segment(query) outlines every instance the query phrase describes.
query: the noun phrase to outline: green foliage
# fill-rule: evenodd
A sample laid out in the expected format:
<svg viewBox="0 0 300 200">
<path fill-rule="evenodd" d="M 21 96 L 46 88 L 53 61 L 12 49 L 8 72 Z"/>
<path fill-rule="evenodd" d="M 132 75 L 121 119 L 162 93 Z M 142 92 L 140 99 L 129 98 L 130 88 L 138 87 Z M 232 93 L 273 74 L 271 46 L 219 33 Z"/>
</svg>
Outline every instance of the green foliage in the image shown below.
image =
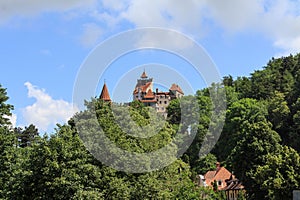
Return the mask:
<svg viewBox="0 0 300 200">
<path fill-rule="evenodd" d="M 72 131 L 70 127 L 65 125 L 66 126 L 60 126 L 56 133 L 48 139 L 46 136 L 37 143 L 32 146 L 27 165 L 27 170 L 28 174 L 24 179 L 24 187 L 23 189 L 27 199 L 36 199 L 40 198 L 47 199 L 71 199 L 78 190 L 86 188 L 91 188 L 100 189 L 96 187 L 101 184 L 101 174 L 98 168 L 93 165 L 93 159 L 90 154 L 88 154 L 81 141 L 78 135 Z"/>
<path fill-rule="evenodd" d="M 14 128 L 14 132 L 16 135 L 17 140 L 18 144 L 18 146 L 23 148 L 29 146 L 31 146 L 36 140 L 39 135 L 38 130 L 33 124 L 31 124 L 23 130 L 21 127 L 16 127 Z"/>
<path fill-rule="evenodd" d="M 30 125 L 24 129 L 20 128 L 11 129 L 9 119 L 13 106 L 7 103 L 8 97 L 5 89 L 0 84 L 0 199 L 225 199 L 224 193 L 212 188 L 196 187 L 193 181 L 196 174 L 203 174 L 215 168 L 216 161 L 220 161 L 242 181 L 246 189 L 246 199 L 291 199 L 292 191 L 300 187 L 300 139 L 300 54 L 270 60 L 265 67 L 252 73 L 250 77 L 239 77 L 235 80 L 229 75 L 223 78 L 223 85 L 215 84 L 198 91 L 195 95 L 172 100 L 167 108 L 168 116 L 167 121 L 152 109 L 137 101 L 132 102 L 129 107 L 105 102 L 96 98 L 86 102 L 86 110 L 76 114 L 67 125 L 59 125 L 53 134 L 40 137 L 35 126 Z M 159 166 L 166 160 L 175 157 L 174 153 L 160 152 L 161 159 L 151 163 L 151 157 L 143 157 L 133 158 L 124 153 L 118 161 L 115 157 L 121 152 L 106 150 L 113 144 L 128 152 L 141 154 L 156 151 L 168 145 L 171 152 L 184 153 L 182 158 L 159 170 L 146 173 L 134 174 L 117 171 L 96 160 L 93 156 L 104 156 L 106 160 L 116 166 L 124 165 L 126 167 L 141 163 L 136 167 L 144 170 L 151 169 L 152 165 Z M 209 153 L 210 147 L 219 137 L 215 133 L 224 117 L 224 113 L 218 111 L 225 109 L 227 105 L 225 124 L 218 142 L 211 153 L 204 156 L 198 152 Z M 227 101 L 223 104 L 226 99 L 217 99 L 218 94 L 225 94 Z M 182 141 L 195 137 L 191 145 Z M 180 152 L 182 148 L 190 146 L 186 152 Z"/>
<path fill-rule="evenodd" d="M 251 86 L 251 80 L 249 78 L 245 77 L 236 77 L 238 78 L 234 81 L 233 85 L 234 84 L 235 91 L 236 91 L 240 99 L 243 98 L 250 98 L 252 93 Z"/>
<path fill-rule="evenodd" d="M 231 87 L 231 91 L 228 96 L 235 91 L 239 100 L 235 101 L 229 98 L 226 121 L 221 137 L 213 152 L 217 156 L 219 161 L 225 161 L 231 170 L 234 170 L 238 178 L 242 180 L 246 188 L 249 199 L 291 199 L 291 190 L 299 185 L 298 173 L 294 171 L 299 167 L 297 163 L 300 149 L 300 143 L 298 139 L 300 135 L 299 117 L 300 101 L 298 100 L 300 93 L 299 85 L 300 77 L 300 54 L 296 55 L 276 59 L 272 58 L 263 70 L 255 71 L 249 78 L 245 77 L 239 77 L 228 85 L 228 78 L 224 80 L 227 85 Z M 289 158 L 293 155 L 294 163 L 287 162 L 284 158 Z"/>
<path fill-rule="evenodd" d="M 168 118 L 168 122 L 172 124 L 176 124 L 179 125 L 181 120 L 181 116 L 180 101 L 179 99 L 176 99 L 172 100 L 167 108 Z"/>
<path fill-rule="evenodd" d="M 262 191 L 266 191 L 265 198 L 276 200 L 292 199 L 292 194 L 293 190 L 299 188 L 300 184 L 300 176 L 299 172 L 300 168 L 300 157 L 298 153 L 294 149 L 284 146 L 280 150 L 277 154 L 273 154 L 269 153 L 266 157 L 266 164 L 258 166 L 254 174 L 254 178 Z"/>
<path fill-rule="evenodd" d="M 256 195 L 256 198 L 261 196 L 263 191 L 258 189 L 259 185 L 253 176 L 253 172 L 254 173 L 258 165 L 264 165 L 267 154 L 273 154 L 277 153 L 280 147 L 279 143 L 280 139 L 279 135 L 274 131 L 270 127 L 270 123 L 262 122 L 257 122 L 252 124 L 248 123 L 244 124 L 243 132 L 243 136 L 232 151 L 227 163 L 231 164 L 231 168 L 235 173 L 237 177 L 241 180 L 247 189 L 247 191 Z"/>
<path fill-rule="evenodd" d="M 254 99 L 245 98 L 240 100 L 233 103 L 227 110 L 225 125 L 222 133 L 218 142 L 215 147 L 213 151 L 218 157 L 221 160 L 225 160 L 236 146 L 238 142 L 242 140 L 246 131 L 244 130 L 245 126 L 244 125 L 256 123 L 257 122 L 266 121 L 267 110 L 263 103 L 259 102 Z"/>
<path fill-rule="evenodd" d="M 17 162 L 17 152 L 14 146 L 14 137 L 11 131 L 5 126 L 1 127 L 0 125 L 0 161 L 1 159 L 0 166 L 0 198 L 3 199 L 7 199 L 13 197 L 12 192 L 13 188 L 17 186 L 14 185 L 15 177 L 11 175 L 14 173 L 16 167 L 17 167 L 15 163 Z"/>
<path fill-rule="evenodd" d="M 216 155 L 210 153 L 205 156 L 206 157 L 198 158 L 197 160 L 194 168 L 193 169 L 196 173 L 197 174 L 204 174 L 208 171 L 215 170 L 217 161 Z"/>
<path fill-rule="evenodd" d="M 13 106 L 9 104 L 6 103 L 6 101 L 10 98 L 7 95 L 6 89 L 2 88 L 1 83 L 0 85 L 0 126 L 9 125 L 10 125 L 10 122 L 8 118 L 7 117 L 12 115 L 11 112 L 12 109 L 13 111 Z"/>
</svg>

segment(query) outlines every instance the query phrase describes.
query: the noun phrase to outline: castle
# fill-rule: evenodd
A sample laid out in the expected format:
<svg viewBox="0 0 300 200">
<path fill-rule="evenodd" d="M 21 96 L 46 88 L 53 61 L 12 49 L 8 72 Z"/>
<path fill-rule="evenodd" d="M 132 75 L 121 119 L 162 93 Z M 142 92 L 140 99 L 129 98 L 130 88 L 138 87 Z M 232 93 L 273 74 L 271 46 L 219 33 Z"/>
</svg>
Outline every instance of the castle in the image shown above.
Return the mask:
<svg viewBox="0 0 300 200">
<path fill-rule="evenodd" d="M 157 87 L 154 93 L 153 88 L 153 78 L 148 78 L 148 77 L 145 71 L 144 71 L 140 77 L 140 79 L 137 79 L 137 83 L 133 92 L 133 100 L 137 100 L 141 102 L 146 106 L 150 106 L 156 109 L 157 112 L 162 114 L 166 113 L 166 109 L 169 104 L 171 100 L 179 98 L 181 98 L 184 94 L 181 88 L 176 84 L 172 84 L 170 88 L 167 92 L 158 91 Z M 103 101 L 111 102 L 111 101 L 106 84 L 104 82 L 104 85 L 101 94 L 99 98 L 105 100 Z"/>
<path fill-rule="evenodd" d="M 184 94 L 182 90 L 178 85 L 174 84 L 170 87 L 169 91 L 165 92 L 160 91 L 159 92 L 157 87 L 154 93 L 153 90 L 153 78 L 148 78 L 148 77 L 145 71 L 141 75 L 140 79 L 137 79 L 137 83 L 133 92 L 133 100 L 137 100 L 141 102 L 146 106 L 150 106 L 156 109 L 157 112 L 164 113 L 166 112 L 166 108 L 169 104 L 171 100 L 178 98 L 181 98 Z"/>
</svg>

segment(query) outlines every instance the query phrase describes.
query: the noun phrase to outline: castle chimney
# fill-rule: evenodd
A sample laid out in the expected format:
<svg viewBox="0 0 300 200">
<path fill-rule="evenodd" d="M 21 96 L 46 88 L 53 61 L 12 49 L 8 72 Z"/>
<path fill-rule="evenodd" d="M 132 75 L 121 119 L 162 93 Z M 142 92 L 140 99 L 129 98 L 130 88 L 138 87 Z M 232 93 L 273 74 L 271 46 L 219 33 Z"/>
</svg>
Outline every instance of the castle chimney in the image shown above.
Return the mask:
<svg viewBox="0 0 300 200">
<path fill-rule="evenodd" d="M 156 95 L 158 92 L 158 88 L 156 88 Z"/>
<path fill-rule="evenodd" d="M 219 171 L 220 167 L 220 162 L 216 162 L 216 171 Z"/>
<path fill-rule="evenodd" d="M 235 177 L 233 170 L 231 174 L 232 180 L 236 178 Z"/>
</svg>

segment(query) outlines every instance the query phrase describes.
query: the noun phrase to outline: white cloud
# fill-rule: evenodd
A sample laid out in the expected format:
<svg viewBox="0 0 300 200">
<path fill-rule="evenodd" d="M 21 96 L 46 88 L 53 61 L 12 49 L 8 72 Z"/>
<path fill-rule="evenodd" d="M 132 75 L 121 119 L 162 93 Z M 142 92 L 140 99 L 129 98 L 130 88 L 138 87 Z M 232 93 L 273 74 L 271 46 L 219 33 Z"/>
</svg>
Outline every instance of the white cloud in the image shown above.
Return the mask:
<svg viewBox="0 0 300 200">
<path fill-rule="evenodd" d="M 113 15 L 107 12 L 100 12 L 97 10 L 95 10 L 90 13 L 90 15 L 91 17 L 96 20 L 105 24 L 107 24 L 105 25 L 111 29 L 116 28 L 114 27 L 119 24 L 122 19 L 119 15 Z"/>
<path fill-rule="evenodd" d="M 138 41 L 135 45 L 136 48 L 149 47 L 155 47 L 159 46 L 169 50 L 173 49 L 175 50 L 190 49 L 194 47 L 194 43 L 190 40 L 181 35 L 174 31 L 170 31 L 166 34 L 161 34 L 160 30 L 155 32 L 152 31 L 148 32 L 147 31 L 143 34 L 142 34 Z"/>
<path fill-rule="evenodd" d="M 227 32 L 235 33 L 238 31 L 244 31 L 257 32 L 262 34 L 273 42 L 273 46 L 283 50 L 278 54 L 287 54 L 300 52 L 300 44 L 299 40 L 300 36 L 300 2 L 291 0 L 256 0 L 250 1 L 230 0 L 226 1 L 211 0 L 207 1 L 207 7 L 213 20 L 223 28 Z"/>
<path fill-rule="evenodd" d="M 179 30 L 190 33 L 193 35 L 205 34 L 206 30 L 203 22 L 207 20 L 211 22 L 214 22 L 226 32 L 233 34 L 247 31 L 261 33 L 264 37 L 268 37 L 272 41 L 274 46 L 283 50 L 283 52 L 292 52 L 290 53 L 300 52 L 300 2 L 289 0 L 254 0 L 249 1 L 231 0 L 226 1 L 212 0 L 192 1 L 170 0 L 162 1 L 156 0 L 152 1 L 144 0 L 131 0 L 127 7 L 121 12 L 120 16 L 131 22 L 138 27 L 149 26 L 173 28 Z"/>
<path fill-rule="evenodd" d="M 228 0 L 224 1 L 214 0 L 206 0 L 206 6 L 209 11 L 207 14 L 229 32 L 233 32 L 240 31 L 244 29 L 252 28 L 255 23 L 260 19 L 259 17 L 263 12 L 264 9 L 262 5 L 260 0 L 243 1 L 239 0 Z"/>
<path fill-rule="evenodd" d="M 30 105 L 23 109 L 23 116 L 27 124 L 33 124 L 37 126 L 40 131 L 47 131 L 48 128 L 57 124 L 58 123 L 65 123 L 74 113 L 78 111 L 78 109 L 74 108 L 72 104 L 63 100 L 56 100 L 46 93 L 44 89 L 40 89 L 33 85 L 29 82 L 26 82 L 25 85 L 28 90 L 28 97 L 37 99 L 32 105 Z"/>
<path fill-rule="evenodd" d="M 17 115 L 13 113 L 11 113 L 13 114 L 9 116 L 5 115 L 4 117 L 10 121 L 11 123 L 11 128 L 12 128 L 16 127 Z"/>
<path fill-rule="evenodd" d="M 81 44 L 86 47 L 90 47 L 96 44 L 99 40 L 103 32 L 101 28 L 101 27 L 94 23 L 86 23 L 88 24 L 84 24 L 83 27 L 84 30 L 82 35 L 80 39 Z"/>
<path fill-rule="evenodd" d="M 246 1 L 236 0 L 229 0 L 225 1 L 215 0 L 191 0 L 187 1 L 179 0 L 103 0 L 99 1 L 93 0 L 72 0 L 68 1 L 54 0 L 50 1 L 30 0 L 2 0 L 0 3 L 0 23 L 9 19 L 15 16 L 29 16 L 48 11 L 56 11 L 63 12 L 71 10 L 78 15 L 86 16 L 100 24 L 92 23 L 85 23 L 81 43 L 86 46 L 91 46 L 95 44 L 106 29 L 110 31 L 115 28 L 122 27 L 124 22 L 128 22 L 132 24 L 136 27 L 158 27 L 171 28 L 192 35 L 197 38 L 207 34 L 208 29 L 213 29 L 216 25 L 225 32 L 233 34 L 250 31 L 250 32 L 259 33 L 273 41 L 274 47 L 280 48 L 285 52 L 295 52 L 300 51 L 300 45 L 298 41 L 300 36 L 300 2 L 293 0 L 250 0 Z M 82 9 L 83 6 L 90 9 Z"/>
<path fill-rule="evenodd" d="M 70 0 L 66 1 L 58 0 L 45 1 L 41 0 L 25 0 L 27 1 L 21 0 L 1 0 L 0 3 L 0 22 L 4 22 L 16 16 L 21 16 L 21 17 L 34 15 L 47 11 L 65 11 L 76 8 L 88 7 L 92 5 L 97 1 L 95 0 Z"/>
<path fill-rule="evenodd" d="M 259 25 L 258 29 L 262 31 L 266 35 L 274 41 L 274 46 L 282 49 L 284 51 L 279 53 L 284 55 L 292 53 L 300 52 L 300 9 L 300 1 L 295 1 L 278 0 L 274 1 L 269 5 L 268 9 L 257 23 Z"/>
<path fill-rule="evenodd" d="M 151 1 L 145 0 L 132 0 L 129 4 L 126 10 L 121 13 L 121 16 L 126 19 L 133 23 L 138 27 L 148 26 L 157 27 L 161 27 L 172 28 L 183 31 L 186 30 L 188 31 L 193 30 L 193 31 L 201 29 L 201 17 L 204 11 L 202 10 L 204 5 L 203 1 L 195 0 L 186 1 L 178 0 L 164 0 L 166 1 L 156 0 Z"/>
<path fill-rule="evenodd" d="M 12 125 L 12 127 L 16 127 L 17 115 L 13 113 L 11 114 L 13 115 L 9 116 L 10 121 Z"/>
<path fill-rule="evenodd" d="M 92 16 L 96 19 L 109 24 L 116 24 L 126 20 L 137 27 L 159 27 L 170 28 L 181 31 L 197 37 L 207 34 L 207 28 L 211 28 L 215 25 L 219 26 L 224 31 L 233 34 L 237 34 L 248 31 L 259 33 L 273 41 L 274 47 L 280 48 L 284 51 L 291 52 L 295 52 L 300 51 L 300 46 L 298 40 L 300 36 L 300 2 L 291 0 L 253 0 L 249 1 L 233 0 L 222 1 L 216 0 L 192 0 L 188 1 L 176 0 L 155 0 L 151 1 L 147 0 L 129 0 L 125 1 L 119 0 L 103 0 L 102 5 L 106 10 L 101 13 L 94 12 Z M 107 10 L 112 11 L 114 12 L 107 12 Z"/>
<path fill-rule="evenodd" d="M 283 51 L 278 53 L 278 54 L 274 56 L 277 57 L 287 56 L 291 54 L 295 54 L 300 52 L 300 36 L 299 36 L 295 38 L 288 38 L 280 39 L 276 41 L 275 41 L 274 45 L 282 49 L 283 49 Z"/>
</svg>

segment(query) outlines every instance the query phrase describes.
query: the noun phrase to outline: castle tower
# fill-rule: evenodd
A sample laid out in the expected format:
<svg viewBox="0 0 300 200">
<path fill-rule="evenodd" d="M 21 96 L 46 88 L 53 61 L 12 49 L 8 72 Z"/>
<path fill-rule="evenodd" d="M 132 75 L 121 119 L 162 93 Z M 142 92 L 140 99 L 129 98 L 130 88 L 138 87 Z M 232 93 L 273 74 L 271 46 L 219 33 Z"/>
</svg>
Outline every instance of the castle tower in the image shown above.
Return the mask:
<svg viewBox="0 0 300 200">
<path fill-rule="evenodd" d="M 101 93 L 99 98 L 105 101 L 106 102 L 111 102 L 110 96 L 108 90 L 107 85 L 106 87 L 106 83 L 104 83 Z"/>
<path fill-rule="evenodd" d="M 184 97 L 184 94 L 182 90 L 179 85 L 173 83 L 169 90 L 170 91 L 170 95 L 172 99 L 181 98 L 183 95 Z"/>
<path fill-rule="evenodd" d="M 153 91 L 153 80 L 152 78 L 148 78 L 147 73 L 146 75 L 145 69 L 140 77 L 140 79 L 137 79 L 137 83 L 133 92 L 133 100 L 142 100 L 146 94 L 147 94 L 149 90 Z"/>
</svg>

